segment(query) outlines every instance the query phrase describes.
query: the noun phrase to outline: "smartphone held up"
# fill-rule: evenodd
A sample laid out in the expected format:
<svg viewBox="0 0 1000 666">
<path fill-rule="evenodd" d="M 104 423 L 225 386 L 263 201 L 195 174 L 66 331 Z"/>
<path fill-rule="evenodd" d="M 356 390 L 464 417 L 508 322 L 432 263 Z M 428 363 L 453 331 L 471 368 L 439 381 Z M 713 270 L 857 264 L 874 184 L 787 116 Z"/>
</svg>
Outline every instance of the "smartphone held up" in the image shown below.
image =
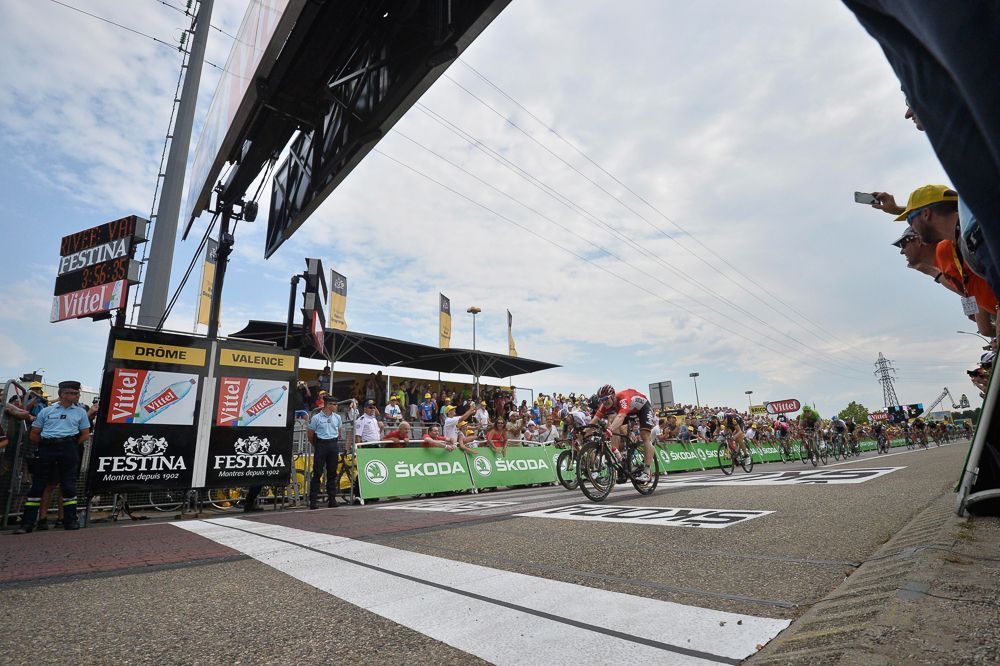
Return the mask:
<svg viewBox="0 0 1000 666">
<path fill-rule="evenodd" d="M 860 204 L 871 205 L 875 204 L 879 202 L 877 198 L 872 193 L 858 192 L 856 191 L 854 194 L 854 198 L 855 202 Z"/>
</svg>

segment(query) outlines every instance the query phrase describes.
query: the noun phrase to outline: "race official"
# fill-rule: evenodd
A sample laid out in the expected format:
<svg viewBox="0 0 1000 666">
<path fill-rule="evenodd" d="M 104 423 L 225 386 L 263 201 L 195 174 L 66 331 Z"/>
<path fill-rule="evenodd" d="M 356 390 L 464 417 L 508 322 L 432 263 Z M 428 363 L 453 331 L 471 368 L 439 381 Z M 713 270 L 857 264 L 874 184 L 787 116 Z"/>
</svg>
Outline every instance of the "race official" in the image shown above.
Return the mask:
<svg viewBox="0 0 1000 666">
<path fill-rule="evenodd" d="M 58 386 L 58 403 L 44 408 L 38 414 L 32 425 L 30 440 L 38 446 L 38 456 L 30 490 L 25 503 L 21 526 L 14 533 L 31 533 L 35 529 L 42 495 L 51 478 L 59 480 L 63 499 L 65 530 L 78 530 L 76 487 L 79 465 L 79 446 L 90 438 L 90 426 L 86 410 L 76 404 L 80 394 L 80 383 L 76 381 L 63 381 Z"/>
<path fill-rule="evenodd" d="M 309 509 L 318 509 L 318 494 L 324 470 L 326 470 L 328 507 L 332 508 L 336 506 L 336 482 L 338 478 L 336 473 L 339 455 L 339 435 L 342 419 L 337 411 L 338 405 L 337 400 L 329 394 L 323 396 L 323 409 L 312 416 L 307 428 L 307 435 L 314 448 L 313 470 L 309 493 Z"/>
<path fill-rule="evenodd" d="M 364 406 L 364 413 L 359 417 L 355 423 L 355 442 L 359 443 L 380 441 L 381 437 L 381 429 L 376 417 L 377 409 L 375 402 L 371 400 L 367 400 Z"/>
</svg>

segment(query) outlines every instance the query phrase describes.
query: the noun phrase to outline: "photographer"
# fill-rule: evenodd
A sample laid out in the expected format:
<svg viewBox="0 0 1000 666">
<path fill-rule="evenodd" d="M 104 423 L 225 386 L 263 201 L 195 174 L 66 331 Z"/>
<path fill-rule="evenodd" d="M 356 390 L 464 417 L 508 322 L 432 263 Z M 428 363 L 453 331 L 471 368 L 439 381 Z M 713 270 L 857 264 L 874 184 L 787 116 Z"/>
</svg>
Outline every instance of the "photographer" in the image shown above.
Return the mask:
<svg viewBox="0 0 1000 666">
<path fill-rule="evenodd" d="M 992 371 L 995 353 L 991 351 L 984 354 L 981 359 L 979 367 L 969 371 L 968 373 L 972 382 L 980 392 L 980 396 L 985 398 L 985 393 L 987 389 Z"/>
</svg>

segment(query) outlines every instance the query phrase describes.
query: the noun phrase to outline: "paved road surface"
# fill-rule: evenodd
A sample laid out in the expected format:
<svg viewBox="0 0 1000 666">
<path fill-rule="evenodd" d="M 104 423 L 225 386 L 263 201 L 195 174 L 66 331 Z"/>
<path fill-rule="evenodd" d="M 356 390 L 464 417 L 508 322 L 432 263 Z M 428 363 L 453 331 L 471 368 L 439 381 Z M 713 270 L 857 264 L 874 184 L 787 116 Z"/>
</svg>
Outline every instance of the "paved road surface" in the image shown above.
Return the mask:
<svg viewBox="0 0 1000 666">
<path fill-rule="evenodd" d="M 652 497 L 641 497 L 630 488 L 617 488 L 603 504 L 589 503 L 580 492 L 546 487 L 318 510 L 215 515 L 207 520 L 116 526 L 0 537 L 0 605 L 7 630 L 0 642 L 3 663 L 108 663 L 193 663 L 352 660 L 359 663 L 595 663 L 639 659 L 654 663 L 736 663 L 751 655 L 838 586 L 907 522 L 953 486 L 968 447 L 963 444 L 856 459 L 818 469 L 798 463 L 760 465 L 753 473 L 724 478 L 719 472 L 670 475 Z"/>
</svg>

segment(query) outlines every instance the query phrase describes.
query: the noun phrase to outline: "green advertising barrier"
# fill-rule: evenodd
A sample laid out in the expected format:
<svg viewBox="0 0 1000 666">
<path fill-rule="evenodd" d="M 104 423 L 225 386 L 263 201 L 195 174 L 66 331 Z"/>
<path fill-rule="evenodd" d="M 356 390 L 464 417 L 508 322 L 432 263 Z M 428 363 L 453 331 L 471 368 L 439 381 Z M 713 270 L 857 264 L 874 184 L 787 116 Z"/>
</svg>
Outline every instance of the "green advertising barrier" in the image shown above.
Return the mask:
<svg viewBox="0 0 1000 666">
<path fill-rule="evenodd" d="M 392 448 L 358 447 L 358 477 L 361 497 L 365 499 L 402 496 L 472 489 L 468 460 L 461 450 L 450 451 L 440 448 Z"/>
<path fill-rule="evenodd" d="M 670 472 L 709 469 L 718 468 L 716 455 L 717 443 L 690 442 L 685 450 L 685 447 L 677 443 L 662 444 L 658 443 L 656 447 L 662 471 Z"/>
<path fill-rule="evenodd" d="M 535 484 L 556 483 L 556 461 L 562 450 L 552 446 L 538 447 L 507 447 L 505 457 L 499 455 L 489 448 L 479 448 L 470 458 L 469 463 L 474 484 L 478 488 L 510 487 Z"/>
</svg>

